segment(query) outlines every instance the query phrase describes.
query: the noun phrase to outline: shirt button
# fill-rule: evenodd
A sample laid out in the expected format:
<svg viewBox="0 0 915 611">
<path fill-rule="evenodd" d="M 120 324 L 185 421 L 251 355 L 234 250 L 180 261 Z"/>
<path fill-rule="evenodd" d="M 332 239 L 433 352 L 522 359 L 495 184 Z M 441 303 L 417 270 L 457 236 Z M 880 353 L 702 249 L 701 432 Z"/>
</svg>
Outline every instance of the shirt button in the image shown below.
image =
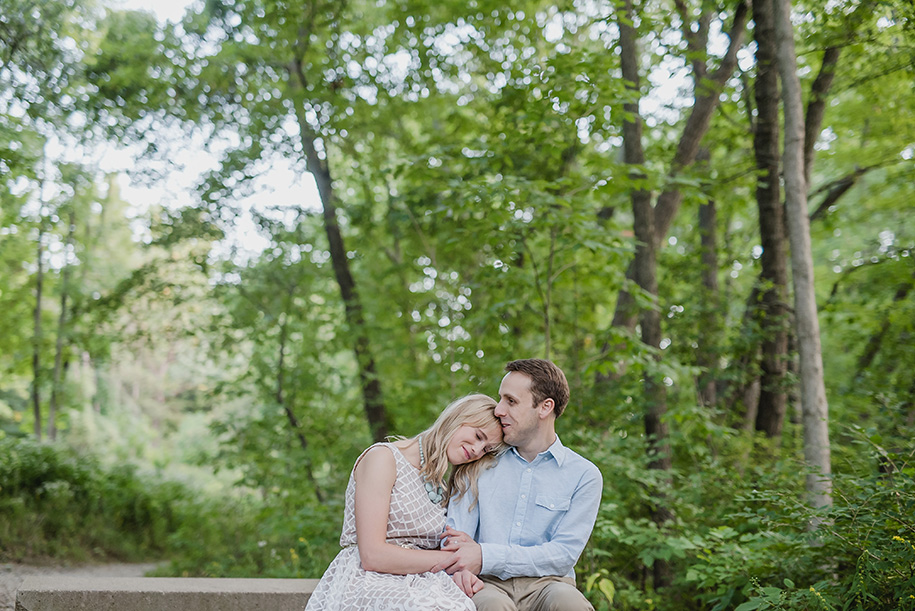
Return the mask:
<svg viewBox="0 0 915 611">
<path fill-rule="evenodd" d="M 552 509 L 553 507 L 554 509 L 554 504 L 551 503 L 549 507 Z"/>
<path fill-rule="evenodd" d="M 529 474 L 532 471 L 532 470 L 533 469 L 529 468 L 526 470 Z"/>
<path fill-rule="evenodd" d="M 516 526 L 520 527 L 521 525 L 521 523 L 520 522 L 516 522 Z"/>
<path fill-rule="evenodd" d="M 526 499 L 526 495 L 524 494 L 522 494 L 521 497 L 521 499 Z"/>
</svg>

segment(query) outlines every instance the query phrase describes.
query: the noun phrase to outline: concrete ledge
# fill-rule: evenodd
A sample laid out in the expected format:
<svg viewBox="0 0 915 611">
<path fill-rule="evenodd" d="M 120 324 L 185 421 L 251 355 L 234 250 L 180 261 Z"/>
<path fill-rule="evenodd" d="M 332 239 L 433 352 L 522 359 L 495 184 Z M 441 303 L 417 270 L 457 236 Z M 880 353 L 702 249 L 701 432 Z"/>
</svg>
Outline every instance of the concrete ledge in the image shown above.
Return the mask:
<svg viewBox="0 0 915 611">
<path fill-rule="evenodd" d="M 24 579 L 18 590 L 15 611 L 297 611 L 302 611 L 310 595 L 318 583 L 318 579 L 152 578 L 94 578 L 31 576 Z"/>
</svg>

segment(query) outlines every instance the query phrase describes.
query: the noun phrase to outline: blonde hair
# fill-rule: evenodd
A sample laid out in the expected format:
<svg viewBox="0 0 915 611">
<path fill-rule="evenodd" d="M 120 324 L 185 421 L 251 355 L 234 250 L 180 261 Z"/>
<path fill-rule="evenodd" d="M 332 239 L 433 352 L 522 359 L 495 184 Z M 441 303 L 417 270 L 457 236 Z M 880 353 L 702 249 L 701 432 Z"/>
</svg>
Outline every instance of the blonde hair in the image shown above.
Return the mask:
<svg viewBox="0 0 915 611">
<path fill-rule="evenodd" d="M 485 394 L 472 394 L 455 400 L 444 409 L 432 426 L 420 433 L 425 462 L 421 469 L 421 474 L 427 481 L 443 483 L 450 464 L 446 454 L 448 442 L 462 425 L 487 429 L 494 425 L 501 426 L 494 413 L 497 402 Z M 469 490 L 475 499 L 471 506 L 475 505 L 478 494 L 477 479 L 484 469 L 494 466 L 496 458 L 507 446 L 500 441 L 486 454 L 476 461 L 454 466 L 447 483 L 443 486 L 445 490 L 443 504 L 447 504 L 450 498 L 459 498 Z"/>
</svg>

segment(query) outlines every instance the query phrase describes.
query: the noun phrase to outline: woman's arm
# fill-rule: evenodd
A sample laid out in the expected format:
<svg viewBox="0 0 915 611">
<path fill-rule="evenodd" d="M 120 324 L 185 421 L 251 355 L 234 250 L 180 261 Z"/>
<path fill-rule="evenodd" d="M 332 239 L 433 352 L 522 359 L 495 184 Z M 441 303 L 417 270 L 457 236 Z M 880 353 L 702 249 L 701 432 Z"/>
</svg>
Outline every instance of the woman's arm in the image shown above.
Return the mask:
<svg viewBox="0 0 915 611">
<path fill-rule="evenodd" d="M 383 446 L 375 446 L 364 455 L 355 468 L 355 515 L 357 542 L 363 569 L 376 572 L 399 574 L 409 574 L 429 571 L 435 565 L 450 559 L 453 553 L 436 550 L 422 550 L 408 549 L 386 542 L 387 525 L 392 491 L 396 477 L 396 466 L 394 457 L 389 449 Z"/>
</svg>

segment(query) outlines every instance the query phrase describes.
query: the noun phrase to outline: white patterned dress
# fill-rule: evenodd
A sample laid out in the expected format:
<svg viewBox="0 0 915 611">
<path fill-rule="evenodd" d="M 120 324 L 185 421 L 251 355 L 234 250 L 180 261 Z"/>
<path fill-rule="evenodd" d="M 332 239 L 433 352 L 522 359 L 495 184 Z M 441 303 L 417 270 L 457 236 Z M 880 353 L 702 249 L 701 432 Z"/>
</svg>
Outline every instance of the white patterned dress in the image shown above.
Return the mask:
<svg viewBox="0 0 915 611">
<path fill-rule="evenodd" d="M 345 495 L 344 520 L 340 542 L 343 548 L 327 569 L 305 607 L 306 611 L 396 611 L 475 611 L 475 606 L 445 572 L 397 575 L 363 570 L 356 542 L 354 502 L 355 498 L 355 479 L 351 472 Z M 436 549 L 445 523 L 445 510 L 441 505 L 432 503 L 429 499 L 419 472 L 392 443 L 375 444 L 389 448 L 395 457 L 396 477 L 391 496 L 386 538 L 389 543 L 411 548 Z"/>
</svg>

